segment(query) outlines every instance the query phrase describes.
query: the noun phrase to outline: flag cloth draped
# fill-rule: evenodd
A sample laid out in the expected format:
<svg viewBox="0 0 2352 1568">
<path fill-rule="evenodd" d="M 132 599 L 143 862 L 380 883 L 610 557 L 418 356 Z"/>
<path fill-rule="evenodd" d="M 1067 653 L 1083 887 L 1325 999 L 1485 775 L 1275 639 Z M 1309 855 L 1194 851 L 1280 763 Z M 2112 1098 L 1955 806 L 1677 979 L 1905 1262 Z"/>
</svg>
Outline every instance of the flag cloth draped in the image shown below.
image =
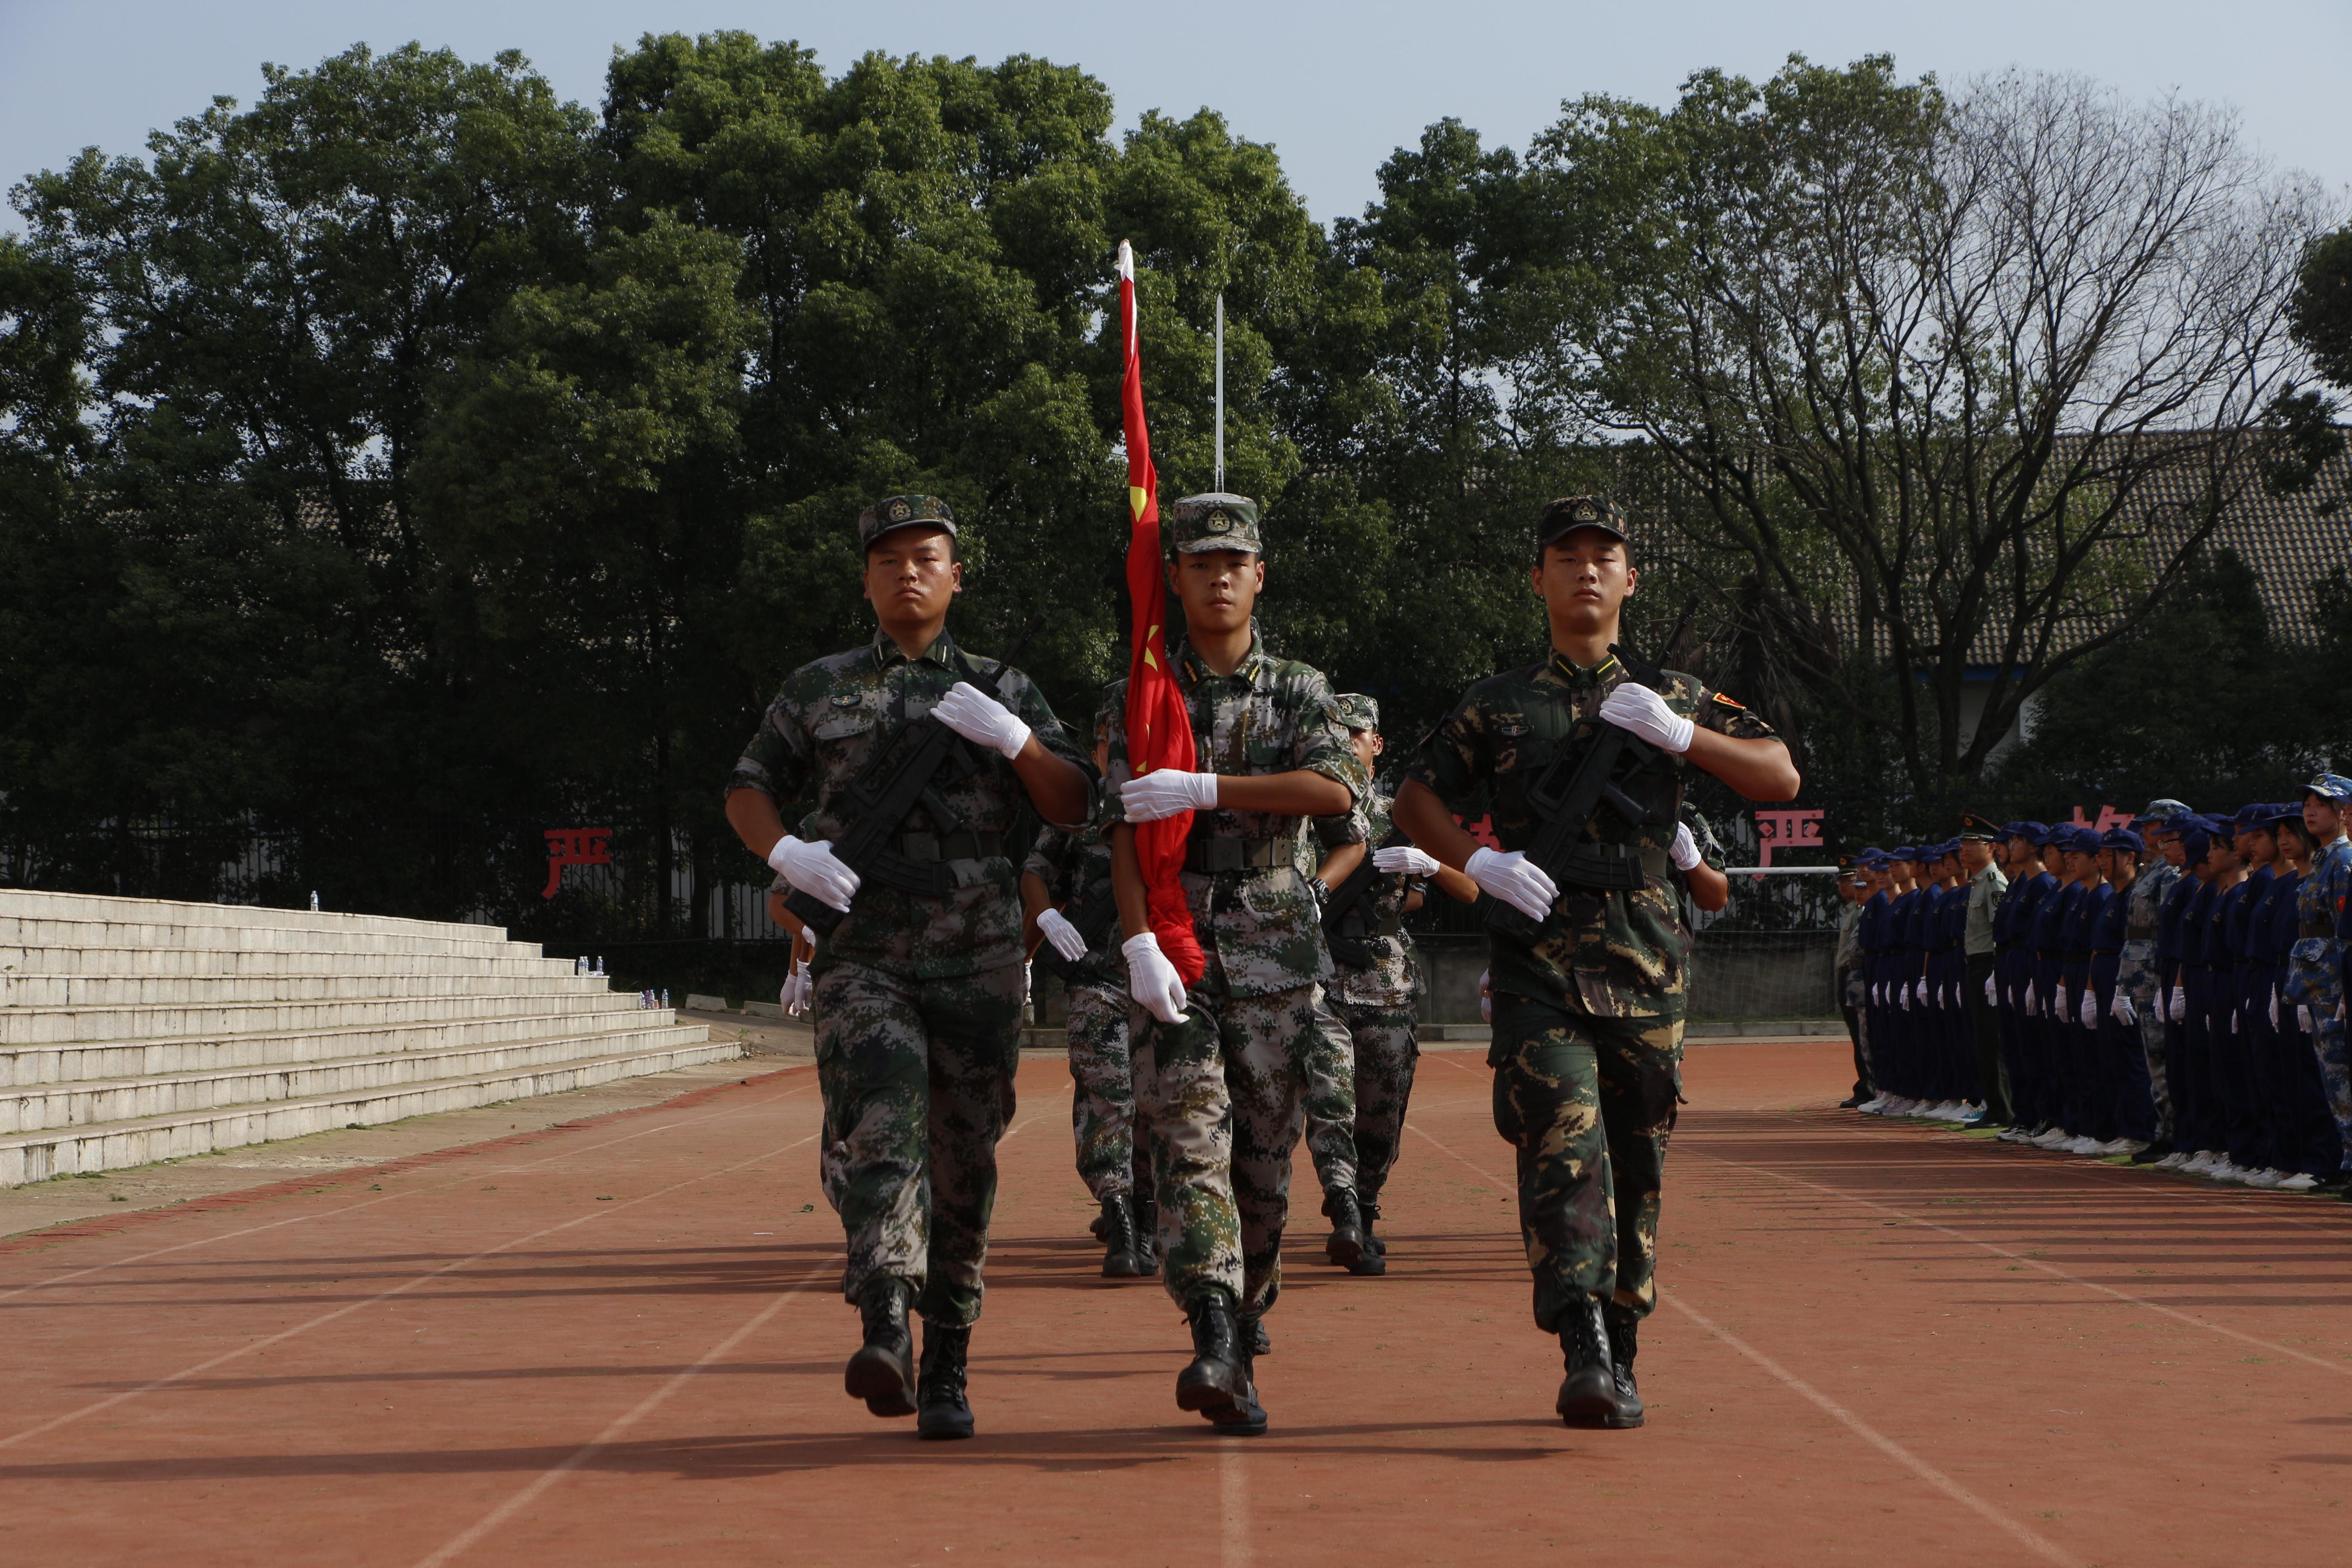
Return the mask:
<svg viewBox="0 0 2352 1568">
<path fill-rule="evenodd" d="M 1192 771 L 1197 763 L 1189 712 L 1167 660 L 1165 585 L 1156 485 L 1143 405 L 1132 251 L 1122 239 L 1118 255 L 1124 365 L 1122 405 L 1131 527 L 1126 570 L 1132 609 L 1132 636 L 1126 713 L 1129 763 L 1138 776 L 1159 767 Z M 1163 953 L 1173 963 L 1188 986 L 1199 981 L 1206 966 L 1180 879 L 1192 814 L 1188 812 L 1134 828 L 1135 849 L 1147 893 L 1150 923 Z"/>
</svg>

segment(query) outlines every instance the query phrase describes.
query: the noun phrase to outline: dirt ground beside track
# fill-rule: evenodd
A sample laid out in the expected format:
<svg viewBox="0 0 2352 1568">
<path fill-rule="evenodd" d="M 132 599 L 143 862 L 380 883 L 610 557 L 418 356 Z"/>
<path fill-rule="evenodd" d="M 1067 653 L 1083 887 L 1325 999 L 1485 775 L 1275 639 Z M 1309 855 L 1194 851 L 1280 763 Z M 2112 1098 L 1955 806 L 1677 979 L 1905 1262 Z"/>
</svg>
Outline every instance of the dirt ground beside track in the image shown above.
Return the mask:
<svg viewBox="0 0 2352 1568">
<path fill-rule="evenodd" d="M 1645 1563 L 2340 1563 L 2352 1503 L 2352 1205 L 2133 1172 L 1838 1112 L 1843 1041 L 1696 1043 L 1668 1172 L 1661 1309 L 1643 1338 L 1649 1426 L 1633 1433 L 1567 1432 L 1549 1413 L 1559 1350 L 1536 1333 L 1481 1053 L 1425 1055 L 1404 1159 L 1389 1192 L 1390 1276 L 1359 1280 L 1322 1266 L 1308 1171 L 1263 1382 L 1275 1428 L 1262 1440 L 1223 1439 L 1171 1403 L 1184 1325 L 1156 1283 L 1100 1280 L 1070 1159 L 1067 1073 L 1050 1058 L 1024 1059 L 972 1378 L 980 1439 L 929 1446 L 841 1394 L 856 1320 L 839 1300 L 839 1228 L 817 1191 L 814 1074 L 789 1056 L 720 1065 L 705 1082 L 612 1086 L 659 1102 L 465 1112 L 412 1150 L 383 1147 L 400 1129 L 334 1134 L 230 1154 L 372 1160 L 270 1172 L 155 1209 L 130 1201 L 0 1243 L 0 1562 L 353 1563 L 1549 1563 L 1597 1555 Z M 0 1228 L 37 1220 L 6 1194 Z"/>
</svg>

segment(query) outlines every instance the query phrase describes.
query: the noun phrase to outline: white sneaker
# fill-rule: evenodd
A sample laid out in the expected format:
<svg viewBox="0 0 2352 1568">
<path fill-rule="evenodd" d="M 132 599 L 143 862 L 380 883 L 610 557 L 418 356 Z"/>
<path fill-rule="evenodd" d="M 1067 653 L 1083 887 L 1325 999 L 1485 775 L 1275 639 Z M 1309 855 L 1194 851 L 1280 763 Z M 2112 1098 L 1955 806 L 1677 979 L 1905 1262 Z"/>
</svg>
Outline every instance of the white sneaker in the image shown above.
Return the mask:
<svg viewBox="0 0 2352 1568">
<path fill-rule="evenodd" d="M 2318 1179 L 2307 1173 L 2297 1173 L 2284 1177 L 2276 1184 L 2279 1190 L 2307 1191 L 2316 1186 Z"/>
<path fill-rule="evenodd" d="M 1883 1114 L 1887 1097 L 1882 1093 L 1856 1108 L 1859 1112 L 1876 1115 Z"/>
<path fill-rule="evenodd" d="M 2026 1142 L 2026 1134 L 2023 1129 L 2012 1127 L 1997 1134 L 1998 1141 L 2011 1143 L 2019 1143 Z"/>
<path fill-rule="evenodd" d="M 2128 1138 L 2119 1137 L 2100 1145 L 2099 1152 L 2102 1156 L 2130 1155 L 2137 1152 L 2147 1145 L 2139 1142 Z"/>
<path fill-rule="evenodd" d="M 2246 1185 L 2266 1189 L 2276 1188 L 2284 1178 L 2284 1173 L 2272 1167 L 2247 1172 L 2242 1178 Z"/>
<path fill-rule="evenodd" d="M 2103 1146 L 2084 1135 L 2077 1135 L 2062 1146 L 2065 1152 L 2078 1155 L 2094 1155 L 2103 1152 Z"/>
<path fill-rule="evenodd" d="M 2225 1157 L 2214 1168 L 2210 1173 L 2216 1180 L 2242 1184 L 2251 1173 Z"/>
<path fill-rule="evenodd" d="M 2185 1159 L 2178 1168 L 2186 1173 L 2200 1175 L 2211 1175 L 2220 1157 L 2211 1150 L 2199 1150 Z"/>
<path fill-rule="evenodd" d="M 2070 1141 L 2072 1135 L 2061 1127 L 2052 1127 L 2032 1141 L 2035 1146 L 2046 1150 L 2057 1150 Z"/>
<path fill-rule="evenodd" d="M 2162 1159 L 2154 1163 L 2154 1168 L 2167 1170 L 2179 1171 L 2186 1168 L 2190 1157 L 2186 1153 L 2177 1150 Z"/>
</svg>

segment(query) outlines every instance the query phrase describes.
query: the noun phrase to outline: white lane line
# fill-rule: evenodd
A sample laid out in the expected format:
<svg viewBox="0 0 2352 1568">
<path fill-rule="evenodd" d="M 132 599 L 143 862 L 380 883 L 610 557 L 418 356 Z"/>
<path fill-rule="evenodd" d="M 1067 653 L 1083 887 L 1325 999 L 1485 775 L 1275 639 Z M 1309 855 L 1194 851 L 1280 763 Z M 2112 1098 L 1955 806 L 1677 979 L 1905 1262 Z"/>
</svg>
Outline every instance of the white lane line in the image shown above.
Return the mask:
<svg viewBox="0 0 2352 1568">
<path fill-rule="evenodd" d="M 2076 1275 L 2031 1256 L 1835 1186 L 1725 1158 L 1698 1148 L 1687 1152 L 1726 1167 L 1806 1188 L 1907 1223 L 2084 1289 L 2230 1339 L 2343 1375 L 2352 1376 L 2352 1365 L 2317 1356 L 2219 1324 Z"/>
<path fill-rule="evenodd" d="M 1676 1295 L 1663 1299 L 1801 1396 L 1838 1420 L 1865 1442 L 1959 1503 L 2000 1527 L 2048 1561 L 2066 1568 L 2084 1568 L 2081 1563 L 2054 1543 L 1977 1495 L 1868 1425 L 1864 1420 L 1686 1304 Z M 1407 1128 L 1506 1194 L 1515 1189 L 1408 1120 Z"/>
<path fill-rule="evenodd" d="M 627 1431 L 700 1373 L 772 1321 L 787 1304 L 825 1276 L 820 1271 L 779 1294 L 751 1318 L 604 1427 L 594 1439 L 576 1449 L 561 1463 L 546 1470 L 472 1526 L 420 1561 L 416 1568 L 439 1568 L 463 1553 L 568 1474 L 581 1468 L 598 1453 L 619 1440 Z M 835 1254 L 827 1266 L 837 1268 L 841 1255 Z"/>
<path fill-rule="evenodd" d="M 1224 1568 L 1250 1568 L 1254 1559 L 1252 1537 L 1249 1480 L 1241 1447 L 1228 1440 L 1220 1458 L 1220 1508 L 1222 1530 L 1222 1563 Z"/>
<path fill-rule="evenodd" d="M 607 1205 L 600 1204 L 591 1211 L 435 1268 L 373 1296 L 328 1311 L 296 1325 L 162 1377 L 119 1393 L 0 1438 L 0 1450 L 294 1338 L 344 1317 L 413 1290 L 441 1277 L 509 1250 L 694 1185 L 775 1159 L 816 1139 L 822 1132 L 811 1132 L 796 1141 L 723 1169 L 707 1172 L 640 1196 Z"/>
<path fill-rule="evenodd" d="M 259 1225 L 220 1233 L 54 1276 L 0 1292 L 0 1302 L 112 1268 L 124 1268 L 193 1248 L 320 1219 L 334 1218 L 408 1197 L 448 1190 L 475 1178 L 468 1176 L 448 1183 L 416 1187 L 332 1209 L 309 1212 Z M 497 1168 L 502 1172 L 520 1172 L 680 1128 L 763 1110 L 803 1093 L 812 1084 L 804 1084 L 752 1106 L 737 1105 L 709 1116 L 671 1122 L 585 1146 L 574 1145 L 539 1160 Z M 342 1175 L 365 1173 L 369 1167 L 360 1167 Z"/>
</svg>

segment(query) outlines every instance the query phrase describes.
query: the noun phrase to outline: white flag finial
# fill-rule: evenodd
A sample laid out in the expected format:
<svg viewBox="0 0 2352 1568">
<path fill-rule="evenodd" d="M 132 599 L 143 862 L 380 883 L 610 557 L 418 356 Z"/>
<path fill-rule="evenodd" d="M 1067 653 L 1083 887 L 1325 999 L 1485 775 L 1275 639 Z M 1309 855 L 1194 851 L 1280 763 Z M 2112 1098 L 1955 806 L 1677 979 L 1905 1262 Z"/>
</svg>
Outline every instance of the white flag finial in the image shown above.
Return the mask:
<svg viewBox="0 0 2352 1568">
<path fill-rule="evenodd" d="M 1118 275 L 1121 279 L 1132 282 L 1134 276 L 1134 268 L 1132 249 L 1129 240 L 1122 238 L 1118 245 L 1117 267 Z"/>
</svg>

